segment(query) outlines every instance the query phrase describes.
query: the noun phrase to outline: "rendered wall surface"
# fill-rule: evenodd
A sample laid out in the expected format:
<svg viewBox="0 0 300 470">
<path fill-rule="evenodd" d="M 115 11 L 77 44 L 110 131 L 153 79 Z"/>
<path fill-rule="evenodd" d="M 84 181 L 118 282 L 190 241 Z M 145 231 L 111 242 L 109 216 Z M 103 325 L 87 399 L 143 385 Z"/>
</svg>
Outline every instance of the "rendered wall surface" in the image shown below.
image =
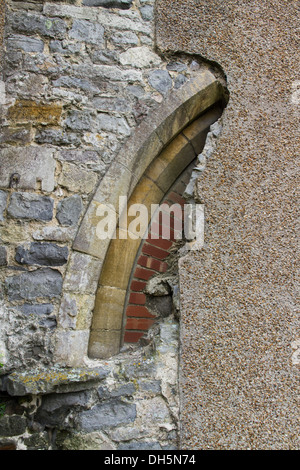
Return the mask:
<svg viewBox="0 0 300 470">
<path fill-rule="evenodd" d="M 157 0 L 157 43 L 160 51 L 181 51 L 199 55 L 220 65 L 227 76 L 230 100 L 223 118 L 224 127 L 217 148 L 198 184 L 198 200 L 205 204 L 206 216 L 205 247 L 200 253 L 189 255 L 181 261 L 180 271 L 182 311 L 181 329 L 182 353 L 182 447 L 200 449 L 280 449 L 299 448 L 299 409 L 296 402 L 299 382 L 299 320 L 296 302 L 297 223 L 297 193 L 299 156 L 299 102 L 296 91 L 299 74 L 299 52 L 296 28 L 300 18 L 295 1 L 191 0 L 183 1 Z"/>
</svg>

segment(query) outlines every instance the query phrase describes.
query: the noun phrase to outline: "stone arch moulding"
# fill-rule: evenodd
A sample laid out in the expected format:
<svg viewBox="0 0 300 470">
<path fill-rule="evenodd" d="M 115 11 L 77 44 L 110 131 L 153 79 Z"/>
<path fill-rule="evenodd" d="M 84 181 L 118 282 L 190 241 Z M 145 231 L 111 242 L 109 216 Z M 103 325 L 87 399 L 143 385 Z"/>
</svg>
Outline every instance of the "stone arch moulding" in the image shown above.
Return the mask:
<svg viewBox="0 0 300 470">
<path fill-rule="evenodd" d="M 107 358 L 118 353 L 120 349 L 125 298 L 133 266 L 142 240 L 124 239 L 119 238 L 102 240 L 98 238 L 96 230 L 99 219 L 99 210 L 115 208 L 117 217 L 122 216 L 122 208 L 119 208 L 119 196 L 127 196 L 128 206 L 132 203 L 142 203 L 148 207 L 152 204 L 160 203 L 177 178 L 202 150 L 209 126 L 219 118 L 226 104 L 224 88 L 214 75 L 208 71 L 202 71 L 179 90 L 172 92 L 166 100 L 138 126 L 114 160 L 95 193 L 82 220 L 73 245 L 73 251 L 64 282 L 63 296 L 59 314 L 55 350 L 56 361 L 67 366 L 80 366 L 88 356 L 93 359 Z"/>
</svg>

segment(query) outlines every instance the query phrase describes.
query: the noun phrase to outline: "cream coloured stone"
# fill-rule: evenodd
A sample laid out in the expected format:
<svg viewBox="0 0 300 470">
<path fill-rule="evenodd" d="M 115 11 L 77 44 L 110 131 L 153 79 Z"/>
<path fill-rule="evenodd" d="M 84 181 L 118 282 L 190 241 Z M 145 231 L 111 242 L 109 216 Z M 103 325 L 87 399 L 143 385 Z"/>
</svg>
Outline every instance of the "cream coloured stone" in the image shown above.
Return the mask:
<svg viewBox="0 0 300 470">
<path fill-rule="evenodd" d="M 152 51 L 149 47 L 145 46 L 136 47 L 129 49 L 121 54 L 120 55 L 120 63 L 123 65 L 129 65 L 133 67 L 142 68 L 151 67 L 160 65 L 161 61 L 160 57 Z"/>
</svg>

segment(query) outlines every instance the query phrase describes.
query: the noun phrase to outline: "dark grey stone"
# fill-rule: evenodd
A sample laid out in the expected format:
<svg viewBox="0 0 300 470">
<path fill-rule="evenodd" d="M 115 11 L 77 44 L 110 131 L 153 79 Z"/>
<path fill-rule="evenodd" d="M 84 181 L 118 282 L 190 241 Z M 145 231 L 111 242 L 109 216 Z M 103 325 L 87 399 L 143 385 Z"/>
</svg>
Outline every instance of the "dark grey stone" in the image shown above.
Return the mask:
<svg viewBox="0 0 300 470">
<path fill-rule="evenodd" d="M 7 264 L 7 251 L 5 247 L 4 246 L 0 246 L 0 266 L 6 266 Z"/>
<path fill-rule="evenodd" d="M 145 5 L 141 7 L 140 10 L 142 18 L 146 21 L 151 21 L 154 17 L 154 7 L 151 5 Z"/>
<path fill-rule="evenodd" d="M 145 391 L 149 392 L 153 394 L 160 394 L 161 392 L 161 381 L 157 380 L 145 381 L 140 380 L 138 383 L 139 387 L 139 389 Z"/>
<path fill-rule="evenodd" d="M 45 242 L 32 242 L 29 248 L 27 249 L 21 246 L 17 247 L 15 259 L 18 263 L 23 264 L 31 265 L 52 266 L 61 266 L 67 263 L 69 251 L 67 247 L 62 247 L 57 245 L 53 243 Z"/>
<path fill-rule="evenodd" d="M 40 34 L 40 35 L 48 37 L 52 37 L 58 39 L 62 39 L 65 35 L 67 30 L 67 26 L 65 22 L 61 19 L 57 18 L 48 18 L 44 16 L 40 15 L 31 14 L 25 13 L 15 13 L 10 16 L 9 22 L 11 27 L 14 31 L 22 33 Z"/>
<path fill-rule="evenodd" d="M 95 405 L 92 409 L 81 412 L 77 420 L 77 426 L 81 429 L 88 432 L 109 428 L 112 428 L 121 425 L 128 424 L 136 419 L 136 405 L 119 401 L 112 401 L 103 404 Z"/>
<path fill-rule="evenodd" d="M 162 449 L 159 443 L 157 442 L 149 442 L 135 441 L 128 443 L 120 444 L 117 449 L 122 451 L 125 450 L 144 450 L 148 451 L 153 450 L 160 450 Z"/>
<path fill-rule="evenodd" d="M 123 396 L 124 397 L 133 395 L 135 393 L 136 389 L 135 385 L 132 383 L 127 383 L 129 384 L 124 384 L 117 388 L 111 391 L 109 390 L 105 387 L 99 387 L 98 392 L 99 398 L 103 399 L 104 398 L 118 398 Z"/>
<path fill-rule="evenodd" d="M 79 137 L 75 133 L 63 132 L 62 130 L 50 129 L 42 130 L 37 133 L 35 138 L 36 142 L 43 144 L 45 143 L 55 145 L 70 145 L 79 146 L 81 142 Z"/>
<path fill-rule="evenodd" d="M 27 315 L 31 314 L 38 315 L 48 315 L 52 313 L 54 307 L 52 304 L 46 303 L 48 304 L 33 304 L 35 305 L 29 304 L 23 304 L 20 308 L 21 312 Z"/>
<path fill-rule="evenodd" d="M 136 34 L 130 31 L 126 32 L 115 32 L 113 36 L 112 35 L 111 40 L 114 44 L 122 46 L 134 45 L 138 45 L 139 40 Z"/>
<path fill-rule="evenodd" d="M 187 77 L 185 75 L 181 74 L 179 74 L 176 78 L 174 82 L 174 88 L 177 89 L 181 87 L 187 80 Z"/>
<path fill-rule="evenodd" d="M 86 112 L 72 111 L 68 116 L 65 123 L 68 128 L 72 130 L 81 132 L 84 131 L 90 131 L 92 126 L 90 114 Z"/>
<path fill-rule="evenodd" d="M 187 65 L 183 63 L 177 62 L 171 62 L 166 66 L 167 70 L 178 72 L 183 72 L 181 71 L 187 70 Z"/>
<path fill-rule="evenodd" d="M 57 207 L 57 212 L 56 217 L 60 224 L 64 226 L 69 226 L 74 225 L 78 222 L 83 206 L 81 197 L 79 195 L 75 195 L 64 199 L 60 201 Z"/>
<path fill-rule="evenodd" d="M 113 64 L 116 60 L 117 62 L 117 54 L 115 51 L 103 50 L 102 50 L 95 49 L 90 52 L 90 55 L 91 59 L 94 64 Z"/>
<path fill-rule="evenodd" d="M 98 7 L 98 6 L 102 7 L 111 8 L 128 9 L 130 8 L 132 4 L 132 0 L 83 0 L 82 4 L 86 6 Z"/>
<path fill-rule="evenodd" d="M 99 111 L 116 111 L 121 113 L 125 113 L 130 111 L 129 101 L 121 98 L 101 97 L 95 97 L 92 103 L 95 109 Z"/>
<path fill-rule="evenodd" d="M 149 84 L 155 89 L 159 92 L 164 95 L 172 88 L 172 80 L 170 74 L 165 70 L 156 70 L 152 72 L 151 72 L 148 79 Z"/>
<path fill-rule="evenodd" d="M 54 203 L 52 198 L 32 193 L 19 192 L 21 193 L 14 193 L 12 194 L 9 206 L 7 212 L 11 217 L 19 219 L 27 219 L 45 221 L 51 221 L 53 214 L 53 205 Z"/>
<path fill-rule="evenodd" d="M 54 53 L 58 53 L 62 55 L 78 54 L 79 53 L 81 48 L 81 44 L 79 43 L 72 44 L 68 43 L 66 44 L 61 41 L 57 40 L 54 40 L 50 41 L 49 46 L 50 52 Z"/>
<path fill-rule="evenodd" d="M 9 277 L 5 280 L 5 283 L 9 300 L 33 300 L 39 298 L 54 298 L 60 296 L 62 289 L 62 276 L 58 271 L 46 268 L 30 272 L 23 273 L 20 275 Z"/>
<path fill-rule="evenodd" d="M 62 75 L 57 79 L 53 81 L 53 86 L 56 87 L 74 88 L 78 88 L 86 92 L 91 92 L 93 93 L 98 91 L 98 89 L 91 84 L 91 82 L 85 79 L 67 76 L 68 75 Z"/>
<path fill-rule="evenodd" d="M 20 49 L 26 52 L 43 52 L 44 48 L 44 42 L 38 39 L 32 38 L 26 36 L 18 35 L 13 35 L 7 39 L 7 48 L 10 50 L 15 49 L 13 50 Z"/>
<path fill-rule="evenodd" d="M 164 318 L 169 316 L 172 312 L 173 302 L 172 297 L 171 295 L 157 296 L 153 297 L 149 295 L 147 296 L 146 305 L 150 312 L 159 317 L 160 317 Z"/>
<path fill-rule="evenodd" d="M 104 30 L 103 26 L 97 23 L 93 23 L 89 21 L 76 19 L 75 18 L 72 28 L 69 33 L 69 37 L 78 41 L 83 41 L 92 44 L 97 44 L 99 45 L 103 43 L 104 37 Z"/>
<path fill-rule="evenodd" d="M 87 391 L 82 392 L 63 394 L 53 394 L 44 396 L 43 398 L 41 407 L 39 408 L 35 417 L 35 420 L 39 423 L 46 426 L 61 426 L 64 422 L 67 416 L 71 410 L 83 408 L 87 406 L 91 399 L 91 392 Z"/>
<path fill-rule="evenodd" d="M 8 416 L 6 415 L 0 419 L 0 436 L 8 436 L 6 437 L 22 435 L 26 430 L 27 425 L 27 421 L 25 417 L 17 415 Z"/>
</svg>

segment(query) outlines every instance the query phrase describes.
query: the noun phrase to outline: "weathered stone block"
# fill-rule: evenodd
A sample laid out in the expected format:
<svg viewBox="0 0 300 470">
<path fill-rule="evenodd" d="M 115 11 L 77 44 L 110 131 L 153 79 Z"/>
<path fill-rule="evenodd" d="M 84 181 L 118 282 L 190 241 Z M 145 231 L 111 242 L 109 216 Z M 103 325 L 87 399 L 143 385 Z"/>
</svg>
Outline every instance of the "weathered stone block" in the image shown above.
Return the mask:
<svg viewBox="0 0 300 470">
<path fill-rule="evenodd" d="M 78 408 L 87 406 L 91 399 L 90 392 L 82 391 L 84 392 L 65 394 L 53 394 L 43 397 L 42 404 L 35 416 L 36 421 L 44 425 L 51 426 L 57 426 L 62 425 L 70 411 L 70 409 L 76 407 Z"/>
<path fill-rule="evenodd" d="M 136 408 L 135 404 L 124 403 L 120 401 L 112 401 L 104 404 L 97 405 L 91 409 L 80 413 L 77 422 L 77 426 L 81 429 L 88 432 L 115 427 L 124 424 L 128 424 L 134 421 L 136 417 Z"/>
<path fill-rule="evenodd" d="M 66 126 L 70 129 L 74 131 L 82 132 L 83 131 L 87 131 L 91 130 L 92 124 L 91 116 L 90 113 L 86 112 L 72 111 L 69 115 L 65 122 Z"/>
<path fill-rule="evenodd" d="M 26 144 L 30 142 L 31 138 L 31 126 L 30 124 L 28 125 L 24 125 L 20 127 L 3 127 L 0 133 L 0 144 Z"/>
<path fill-rule="evenodd" d="M 148 79 L 149 84 L 160 93 L 163 95 L 166 95 L 168 91 L 172 88 L 172 81 L 171 77 L 168 72 L 169 71 L 163 70 L 156 70 L 152 72 L 151 72 Z"/>
<path fill-rule="evenodd" d="M 83 208 L 82 200 L 80 196 L 76 195 L 64 199 L 58 203 L 56 217 L 60 224 L 66 226 L 71 226 L 77 224 Z"/>
<path fill-rule="evenodd" d="M 81 143 L 80 139 L 76 134 L 68 132 L 64 132 L 63 130 L 59 129 L 47 129 L 38 131 L 35 138 L 36 142 L 43 144 L 50 144 L 59 146 L 60 145 L 72 145 L 77 146 Z"/>
<path fill-rule="evenodd" d="M 84 170 L 71 163 L 63 163 L 62 167 L 62 171 L 59 177 L 59 184 L 64 187 L 65 187 L 70 191 L 87 194 L 91 193 L 95 188 L 98 178 L 97 174 L 91 171 Z"/>
<path fill-rule="evenodd" d="M 93 368 L 95 369 L 85 368 L 68 369 L 57 367 L 52 368 L 36 370 L 31 373 L 29 372 L 14 372 L 7 377 L 6 384 L 6 389 L 9 394 L 13 396 L 22 396 L 34 394 L 64 393 L 75 392 L 85 390 L 94 386 L 108 375 L 109 371 L 107 368 L 103 367 Z"/>
<path fill-rule="evenodd" d="M 66 42 L 67 41 L 52 40 L 51 42 L 50 40 L 49 46 L 50 52 L 54 53 L 58 53 L 62 55 L 78 54 L 79 53 L 81 49 L 81 45 L 80 43 L 76 43 L 74 44 Z"/>
<path fill-rule="evenodd" d="M 22 247 L 18 247 L 16 251 L 16 261 L 21 264 L 33 265 L 50 266 L 61 266 L 67 263 L 69 251 L 67 247 L 62 247 L 52 243 L 34 242 L 30 244 L 29 248 Z"/>
<path fill-rule="evenodd" d="M 8 50 L 15 49 L 13 50 L 19 49 L 23 50 L 25 52 L 43 52 L 44 48 L 44 42 L 38 39 L 20 35 L 11 35 L 7 40 L 7 46 Z"/>
<path fill-rule="evenodd" d="M 111 37 L 111 41 L 116 45 L 120 46 L 137 45 L 139 41 L 138 36 L 134 33 L 130 31 L 126 32 L 115 32 L 113 36 Z"/>
<path fill-rule="evenodd" d="M 86 293 L 94 294 L 96 290 L 98 284 L 100 272 L 102 266 L 102 262 L 98 259 L 97 259 L 85 254 L 77 252 L 73 252 L 70 258 L 70 261 L 64 282 L 64 288 L 69 291 L 75 292 Z"/>
<path fill-rule="evenodd" d="M 9 300 L 33 300 L 39 298 L 54 298 L 60 296 L 62 288 L 62 275 L 58 271 L 48 268 L 40 269 L 32 272 L 28 272 L 13 276 L 7 278 L 5 282 L 7 293 Z"/>
<path fill-rule="evenodd" d="M 149 48 L 146 46 L 140 46 L 142 47 L 137 47 L 129 49 L 124 52 L 120 55 L 120 63 L 123 65 L 129 65 L 133 67 L 142 68 L 157 66 L 161 63 L 160 57 L 156 54 Z M 168 71 L 167 74 L 169 76 Z"/>
<path fill-rule="evenodd" d="M 40 230 L 35 231 L 32 235 L 32 237 L 36 240 L 42 241 L 43 240 L 49 241 L 66 242 L 73 240 L 75 235 L 76 227 L 68 228 L 70 227 L 45 226 L 47 227 L 44 227 Z"/>
<path fill-rule="evenodd" d="M 57 363 L 65 365 L 71 367 L 76 367 L 82 365 L 83 360 L 87 353 L 88 343 L 90 332 L 89 330 L 76 330 L 78 331 L 58 330 L 56 338 L 56 343 L 55 358 Z"/>
<path fill-rule="evenodd" d="M 54 176 L 55 172 L 56 163 L 53 157 L 54 151 L 55 150 L 47 148 L 27 147 L 23 148 L 17 147 L 12 148 L 8 148 L 0 150 L 0 160 L 1 164 L 0 169 L 0 186 L 9 188 L 10 184 L 11 176 L 15 173 L 19 174 L 18 189 L 37 189 L 37 182 L 41 182 L 41 189 L 44 191 L 51 192 L 54 190 L 55 180 Z"/>
<path fill-rule="evenodd" d="M 102 44 L 104 39 L 104 29 L 102 25 L 97 23 L 92 23 L 88 21 L 84 20 L 75 19 L 72 28 L 69 33 L 69 37 L 78 41 L 81 41 L 93 44 Z"/>
<path fill-rule="evenodd" d="M 45 196 L 41 196 L 37 194 L 19 192 L 21 193 L 13 193 L 7 211 L 10 217 L 21 219 L 27 219 L 45 221 L 51 221 L 53 214 L 53 199 L 49 197 Z"/>
<path fill-rule="evenodd" d="M 129 136 L 131 132 L 126 120 L 123 118 L 113 116 L 103 113 L 99 113 L 97 120 L 100 129 L 107 132 L 111 132 L 122 135 L 123 136 Z"/>
<path fill-rule="evenodd" d="M 55 18 L 50 18 L 44 17 L 46 16 L 18 12 L 10 15 L 9 22 L 13 30 L 17 32 L 24 33 L 39 34 L 43 36 L 50 37 L 54 37 L 59 39 L 64 37 L 66 33 L 67 27 L 66 23 L 63 20 Z"/>
<path fill-rule="evenodd" d="M 54 308 L 53 304 L 48 304 L 50 303 L 44 304 L 33 304 L 35 305 L 25 303 L 21 306 L 20 307 L 20 311 L 26 315 L 30 315 L 31 314 L 40 316 L 41 315 L 48 315 L 52 313 Z"/>
<path fill-rule="evenodd" d="M 73 293 L 65 293 L 63 296 L 60 307 L 59 316 L 59 326 L 64 328 L 82 330 L 86 330 L 90 328 L 91 322 L 92 312 L 94 305 L 95 301 L 95 297 L 93 295 Z"/>
<path fill-rule="evenodd" d="M 8 113 L 8 118 L 14 121 L 27 123 L 29 121 L 42 124 L 58 124 L 61 116 L 62 110 L 62 105 L 44 105 L 28 100 L 21 100 L 16 102 L 13 106 L 9 108 Z"/>
</svg>

